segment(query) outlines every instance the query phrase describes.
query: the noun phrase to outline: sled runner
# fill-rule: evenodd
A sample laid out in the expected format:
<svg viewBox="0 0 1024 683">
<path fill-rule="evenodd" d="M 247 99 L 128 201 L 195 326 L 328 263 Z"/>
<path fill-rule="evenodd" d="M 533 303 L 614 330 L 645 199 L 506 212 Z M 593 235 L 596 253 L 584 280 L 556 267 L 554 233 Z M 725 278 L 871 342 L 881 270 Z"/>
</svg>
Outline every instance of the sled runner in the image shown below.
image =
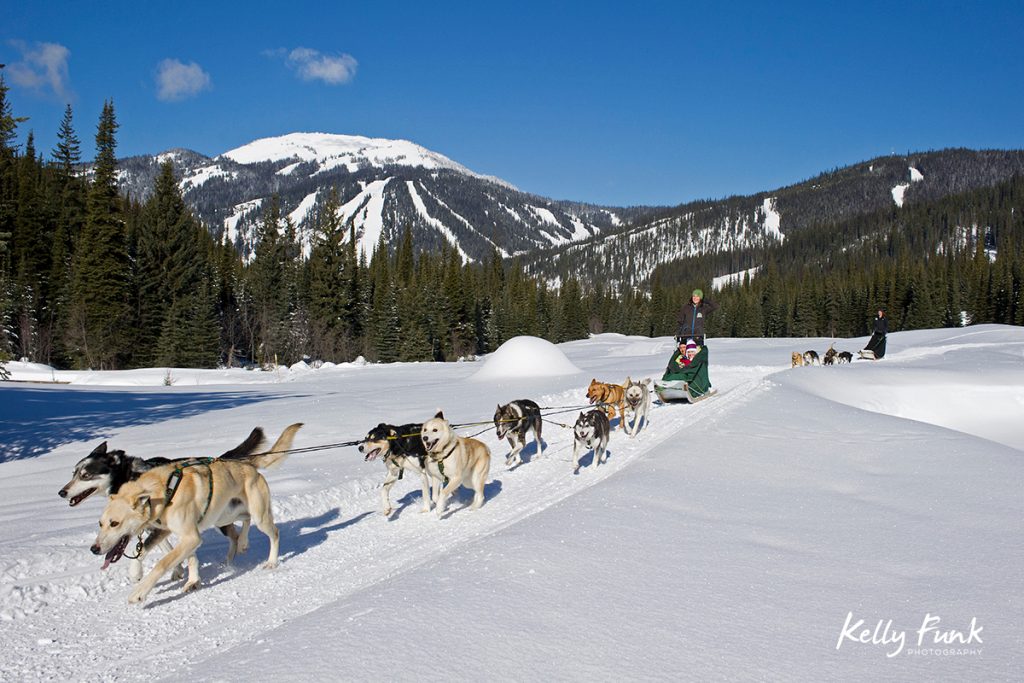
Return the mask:
<svg viewBox="0 0 1024 683">
<path fill-rule="evenodd" d="M 707 392 L 700 394 L 691 389 L 688 382 L 684 381 L 676 381 L 662 380 L 655 382 L 654 389 L 660 400 L 664 403 L 680 401 L 690 403 L 695 403 L 714 395 L 718 392 L 713 388 L 710 388 Z"/>
<path fill-rule="evenodd" d="M 859 358 L 865 360 L 877 360 L 874 352 L 870 350 L 865 349 L 858 352 Z"/>
</svg>

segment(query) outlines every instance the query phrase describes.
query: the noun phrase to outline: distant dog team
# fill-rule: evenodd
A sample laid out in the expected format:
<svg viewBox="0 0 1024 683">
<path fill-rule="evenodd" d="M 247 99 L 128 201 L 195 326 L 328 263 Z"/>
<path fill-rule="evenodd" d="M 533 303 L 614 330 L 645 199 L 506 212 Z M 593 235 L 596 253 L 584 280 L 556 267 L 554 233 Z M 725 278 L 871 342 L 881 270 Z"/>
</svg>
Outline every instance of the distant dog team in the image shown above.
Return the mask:
<svg viewBox="0 0 1024 683">
<path fill-rule="evenodd" d="M 834 345 L 830 345 L 819 362 L 819 355 L 813 350 L 809 350 L 803 353 L 797 352 L 792 352 L 791 357 L 791 367 L 816 365 L 829 366 L 836 364 L 846 363 L 850 363 L 853 357 L 852 353 L 844 351 L 838 352 L 834 349 Z"/>
</svg>

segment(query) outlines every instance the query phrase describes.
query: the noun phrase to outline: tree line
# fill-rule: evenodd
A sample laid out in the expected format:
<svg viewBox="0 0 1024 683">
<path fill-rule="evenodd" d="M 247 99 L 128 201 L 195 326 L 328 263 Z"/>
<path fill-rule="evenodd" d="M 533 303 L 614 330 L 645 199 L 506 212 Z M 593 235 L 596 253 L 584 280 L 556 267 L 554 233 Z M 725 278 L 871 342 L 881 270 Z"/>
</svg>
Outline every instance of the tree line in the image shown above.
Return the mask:
<svg viewBox="0 0 1024 683">
<path fill-rule="evenodd" d="M 116 133 L 118 128 L 113 102 L 105 103 L 95 132 L 96 153 L 88 175 L 84 174 L 80 141 L 75 131 L 71 106 L 66 107 L 56 146 L 47 159 L 36 148 L 30 131 L 23 147 L 14 144 L 21 120 L 12 114 L 6 87 L 0 77 L 0 345 L 3 355 L 63 367 L 106 369 L 159 366 L 213 367 L 219 364 L 290 363 L 305 358 L 337 361 L 451 360 L 490 351 L 512 336 L 526 334 L 562 341 L 587 335 L 587 319 L 578 283 L 571 279 L 556 289 L 523 274 L 517 262 L 504 262 L 496 252 L 487 264 L 464 264 L 454 249 L 415 253 L 408 228 L 391 244 L 385 232 L 372 255 L 357 253 L 354 226 L 338 222 L 338 196 L 333 191 L 318 211 L 310 254 L 302 253 L 292 222 L 281 211 L 277 196 L 270 198 L 251 259 L 244 259 L 233 245 L 216 239 L 185 205 L 171 161 L 164 163 L 145 202 L 117 193 Z"/>
<path fill-rule="evenodd" d="M 894 330 L 996 322 L 1024 325 L 1024 227 L 1021 216 L 1024 180 L 1019 179 L 943 199 L 810 226 L 777 244 L 684 259 L 658 268 L 646 287 L 605 287 L 597 272 L 585 288 L 573 275 L 554 281 L 528 275 L 519 259 L 502 259 L 496 249 L 485 262 L 464 263 L 454 247 L 416 251 L 409 227 L 382 235 L 372 255 L 358 252 L 354 225 L 340 223 L 336 191 L 317 209 L 312 247 L 304 254 L 293 225 L 273 196 L 260 222 L 257 246 L 246 258 L 202 224 L 184 202 L 171 161 L 164 163 L 144 201 L 117 190 L 116 119 L 113 102 L 105 102 L 95 132 L 95 156 L 86 175 L 71 106 L 67 108 L 49 157 L 36 150 L 31 130 L 22 146 L 15 143 L 24 119 L 15 116 L 0 76 L 0 358 L 22 358 L 59 367 L 106 369 L 292 363 L 304 358 L 343 362 L 362 356 L 371 361 L 442 361 L 489 353 L 510 337 L 527 334 L 561 342 L 603 332 L 656 336 L 675 334 L 678 311 L 698 285 L 723 305 L 708 323 L 711 336 L 857 336 L 867 334 L 875 309 L 886 307 Z M 711 293 L 711 276 L 757 266 L 758 273 Z"/>
</svg>

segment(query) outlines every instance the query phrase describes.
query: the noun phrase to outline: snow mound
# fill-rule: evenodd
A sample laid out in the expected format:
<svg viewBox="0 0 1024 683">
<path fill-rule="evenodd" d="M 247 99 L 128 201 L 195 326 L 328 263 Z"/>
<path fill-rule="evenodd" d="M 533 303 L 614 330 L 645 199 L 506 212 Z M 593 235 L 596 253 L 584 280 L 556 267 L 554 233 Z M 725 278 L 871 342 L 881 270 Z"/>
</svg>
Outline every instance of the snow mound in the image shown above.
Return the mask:
<svg viewBox="0 0 1024 683">
<path fill-rule="evenodd" d="M 513 379 L 527 377 L 560 376 L 583 372 L 568 359 L 562 351 L 549 341 L 531 336 L 519 336 L 508 340 L 486 358 L 484 366 L 472 376 L 473 380 Z"/>
</svg>

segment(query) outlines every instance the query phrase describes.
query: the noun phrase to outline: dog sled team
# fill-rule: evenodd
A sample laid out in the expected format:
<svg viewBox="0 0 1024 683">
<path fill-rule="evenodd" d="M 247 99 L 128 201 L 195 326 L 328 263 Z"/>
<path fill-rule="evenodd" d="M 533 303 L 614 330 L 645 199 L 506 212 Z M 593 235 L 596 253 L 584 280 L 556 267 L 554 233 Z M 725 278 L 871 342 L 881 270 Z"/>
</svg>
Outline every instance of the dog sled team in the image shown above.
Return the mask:
<svg viewBox="0 0 1024 683">
<path fill-rule="evenodd" d="M 886 342 L 888 330 L 888 323 L 884 309 L 879 309 L 873 324 L 873 332 L 864 349 L 858 352 L 858 358 L 869 360 L 877 360 L 883 358 L 886 352 Z M 793 352 L 791 358 L 792 367 L 818 365 L 826 366 L 852 362 L 853 354 L 846 351 L 837 352 L 832 344 L 821 357 L 813 350 L 809 350 L 803 353 Z"/>
<path fill-rule="evenodd" d="M 128 602 L 143 602 L 167 571 L 176 579 L 185 578 L 183 593 L 200 586 L 199 565 L 196 553 L 204 530 L 216 527 L 228 540 L 227 562 L 248 549 L 250 525 L 254 525 L 270 539 L 268 556 L 262 567 L 273 568 L 278 564 L 280 541 L 271 506 L 270 489 L 262 471 L 277 467 L 287 459 L 301 422 L 288 426 L 269 448 L 261 428 L 256 428 L 242 443 L 216 458 L 167 459 L 135 457 L 101 444 L 75 466 L 71 480 L 58 493 L 74 508 L 96 492 L 107 497 L 91 553 L 104 556 L 103 569 L 124 557 L 130 558 L 129 576 L 135 583 Z M 594 467 L 606 463 L 615 417 L 621 430 L 632 439 L 649 424 L 653 392 L 664 402 L 679 400 L 694 402 L 715 394 L 708 376 L 708 354 L 703 327 L 704 315 L 717 308 L 698 289 L 681 317 L 681 335 L 661 381 L 627 379 L 621 384 L 592 380 L 585 393 L 591 407 L 580 412 L 573 426 L 573 474 L 579 474 L 581 457 L 592 450 Z M 389 518 L 395 511 L 390 495 L 392 487 L 407 474 L 418 478 L 422 495 L 422 512 L 434 511 L 439 518 L 446 514 L 448 498 L 462 486 L 474 492 L 470 509 L 476 510 L 485 503 L 485 484 L 490 474 L 491 450 L 483 441 L 458 434 L 441 410 L 423 423 L 379 424 L 354 443 L 366 461 L 381 459 L 387 472 L 381 488 L 381 511 Z M 533 400 L 521 399 L 498 405 L 492 419 L 498 440 L 507 440 L 510 449 L 504 464 L 511 469 L 523 463 L 522 454 L 532 434 L 538 458 L 545 456 L 542 408 Z M 880 358 L 885 353 L 885 320 L 878 340 L 873 336 L 867 351 Z M 849 362 L 853 355 L 829 348 L 822 363 Z M 816 352 L 793 353 L 793 366 L 817 363 Z M 143 560 L 156 547 L 164 554 L 144 576 Z M 134 554 L 127 552 L 133 538 Z"/>
<path fill-rule="evenodd" d="M 279 555 L 279 533 L 272 514 L 270 490 L 262 471 L 280 466 L 288 457 L 301 422 L 288 426 L 269 449 L 262 430 L 257 427 L 241 444 L 215 458 L 168 459 L 132 457 L 103 443 L 75 465 L 71 480 L 57 492 L 73 508 L 96 493 L 107 497 L 91 553 L 104 556 L 103 570 L 124 557 L 130 558 L 129 575 L 136 584 L 129 596 L 129 603 L 142 602 L 169 570 L 173 579 L 185 578 L 183 593 L 197 588 L 200 581 L 197 553 L 203 531 L 215 527 L 229 539 L 227 562 L 248 549 L 250 525 L 254 525 L 270 539 L 269 554 L 262 567 L 275 568 Z M 462 485 L 474 492 L 470 510 L 483 506 L 491 462 L 491 449 L 480 440 L 459 435 L 440 410 L 435 416 L 422 423 L 376 425 L 356 446 L 366 461 L 382 459 L 387 473 L 381 489 L 381 511 L 388 517 L 395 511 L 390 498 L 391 487 L 407 473 L 420 479 L 424 513 L 433 509 L 439 518 L 445 516 L 448 498 Z M 594 451 L 594 466 L 606 462 L 612 419 L 618 416 L 621 429 L 633 438 L 650 419 L 650 380 L 628 380 L 622 385 L 592 381 L 586 393 L 594 408 L 581 412 L 574 426 L 573 473 L 579 472 L 581 455 Z M 521 455 L 532 432 L 537 457 L 544 457 L 543 418 L 539 404 L 526 398 L 497 405 L 493 421 L 498 439 L 506 439 L 511 449 L 504 463 L 511 469 L 523 462 Z M 164 553 L 148 574 L 143 575 L 143 559 L 155 547 Z M 128 547 L 137 538 L 132 555 Z M 177 541 L 173 546 L 168 539 L 173 535 Z"/>
</svg>

